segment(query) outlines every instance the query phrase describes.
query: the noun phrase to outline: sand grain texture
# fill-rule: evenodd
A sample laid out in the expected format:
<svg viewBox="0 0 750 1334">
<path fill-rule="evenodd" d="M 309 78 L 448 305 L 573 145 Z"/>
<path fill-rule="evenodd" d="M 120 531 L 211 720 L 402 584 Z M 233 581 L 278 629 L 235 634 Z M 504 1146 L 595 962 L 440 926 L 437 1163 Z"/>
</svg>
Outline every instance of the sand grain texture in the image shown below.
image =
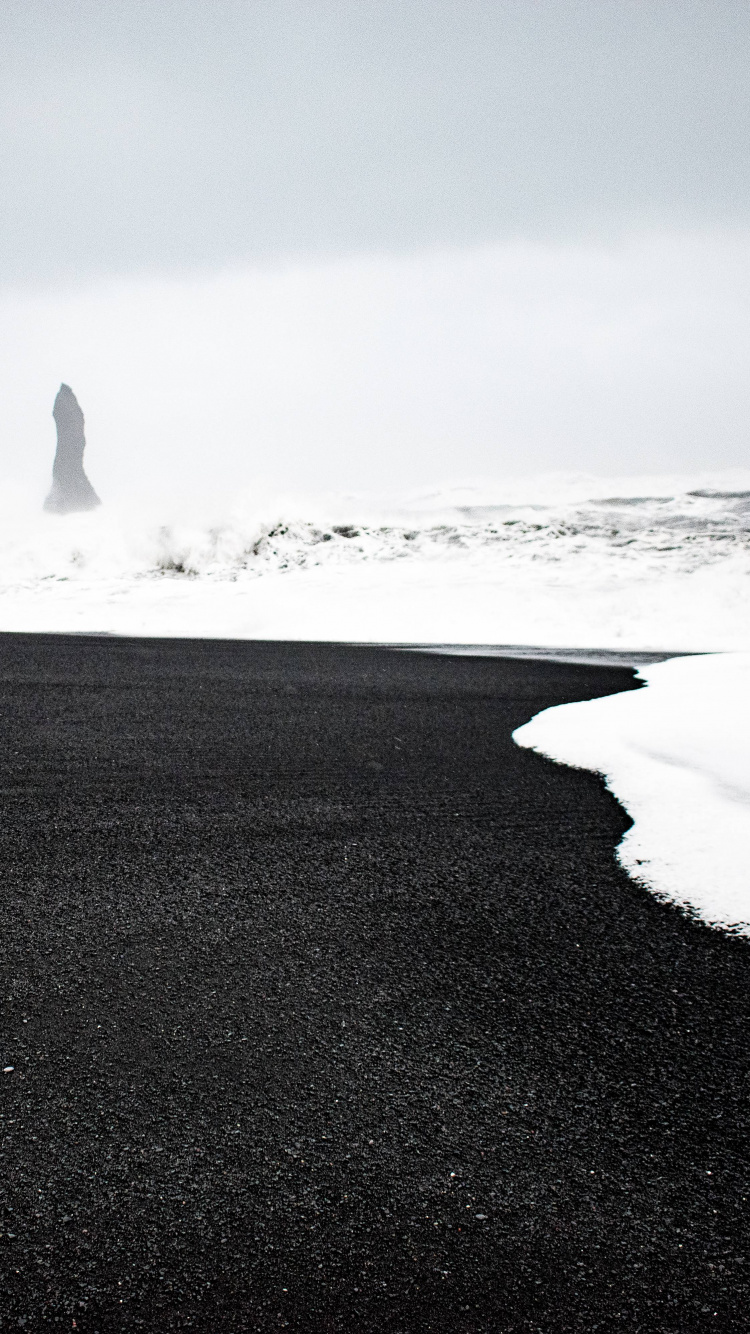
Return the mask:
<svg viewBox="0 0 750 1334">
<path fill-rule="evenodd" d="M 342 646 L 15 636 L 0 637 L 0 900 L 2 916 L 2 1053 L 2 1176 L 0 1329 L 98 1331 L 297 1331 L 301 1334 L 497 1334 L 501 1332 L 745 1330 L 748 1305 L 747 1045 L 750 967 L 748 944 L 692 923 L 633 884 L 613 860 L 627 818 L 594 774 L 567 770 L 513 745 L 510 732 L 545 706 L 629 688 L 631 671 L 593 666 L 416 655 Z"/>
</svg>

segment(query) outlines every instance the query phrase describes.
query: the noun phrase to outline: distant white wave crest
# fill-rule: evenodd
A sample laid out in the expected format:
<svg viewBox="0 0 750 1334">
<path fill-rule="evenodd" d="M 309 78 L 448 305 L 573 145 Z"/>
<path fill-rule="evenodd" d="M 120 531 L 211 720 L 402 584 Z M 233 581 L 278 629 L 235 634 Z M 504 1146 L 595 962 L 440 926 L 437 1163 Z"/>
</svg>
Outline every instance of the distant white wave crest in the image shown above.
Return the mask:
<svg viewBox="0 0 750 1334">
<path fill-rule="evenodd" d="M 732 557 L 745 561 L 750 553 L 750 490 L 696 489 L 674 496 L 611 496 L 556 504 L 449 504 L 442 497 L 430 508 L 380 516 L 326 522 L 324 518 L 264 517 L 251 505 L 233 507 L 224 517 L 202 521 L 184 517 L 165 523 L 106 509 L 90 514 L 59 517 L 6 514 L 0 546 L 0 578 L 3 585 L 35 578 L 117 577 L 235 578 L 298 569 L 375 561 L 447 559 L 515 566 L 538 562 L 600 576 L 602 560 L 612 569 L 637 566 L 644 577 L 669 571 L 686 573 Z M 351 502 L 352 510 L 363 510 L 361 503 Z M 344 501 L 334 507 L 346 514 Z"/>
</svg>

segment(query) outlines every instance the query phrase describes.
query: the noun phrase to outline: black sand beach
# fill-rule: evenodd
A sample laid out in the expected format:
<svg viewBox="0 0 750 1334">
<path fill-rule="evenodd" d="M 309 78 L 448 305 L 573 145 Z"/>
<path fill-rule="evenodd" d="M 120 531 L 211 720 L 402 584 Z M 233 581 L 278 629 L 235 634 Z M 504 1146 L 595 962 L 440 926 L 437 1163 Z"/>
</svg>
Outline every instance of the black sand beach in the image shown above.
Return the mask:
<svg viewBox="0 0 750 1334">
<path fill-rule="evenodd" d="M 750 945 L 694 924 L 631 884 L 612 856 L 627 819 L 595 775 L 560 768 L 512 744 L 511 730 L 547 705 L 628 689 L 634 677 L 627 669 L 325 646 L 2 635 L 0 639 L 0 851 L 2 1026 L 2 1177 L 0 1329 L 101 1331 L 297 1331 L 301 1334 L 494 1334 L 501 1331 L 746 1331 L 750 1306 L 747 1160 Z"/>
</svg>

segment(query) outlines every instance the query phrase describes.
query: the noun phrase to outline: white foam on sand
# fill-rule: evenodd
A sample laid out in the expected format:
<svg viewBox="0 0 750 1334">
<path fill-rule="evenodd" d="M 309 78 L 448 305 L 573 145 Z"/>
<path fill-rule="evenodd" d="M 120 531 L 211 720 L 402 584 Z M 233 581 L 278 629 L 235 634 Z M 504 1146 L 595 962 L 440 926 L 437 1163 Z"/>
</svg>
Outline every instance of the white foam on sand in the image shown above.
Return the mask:
<svg viewBox="0 0 750 1334">
<path fill-rule="evenodd" d="M 590 701 L 554 707 L 544 711 L 514 733 L 514 741 L 562 763 L 599 772 L 634 822 L 617 851 L 620 861 L 630 874 L 659 896 L 682 905 L 708 923 L 750 936 L 750 652 L 680 658 L 639 670 L 646 688 Z"/>
</svg>

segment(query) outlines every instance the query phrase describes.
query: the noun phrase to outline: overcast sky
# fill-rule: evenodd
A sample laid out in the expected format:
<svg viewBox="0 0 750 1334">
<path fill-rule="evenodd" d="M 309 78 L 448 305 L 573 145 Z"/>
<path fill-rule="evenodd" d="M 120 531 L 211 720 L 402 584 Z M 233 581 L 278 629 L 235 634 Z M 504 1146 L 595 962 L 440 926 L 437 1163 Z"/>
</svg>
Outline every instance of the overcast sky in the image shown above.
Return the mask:
<svg viewBox="0 0 750 1334">
<path fill-rule="evenodd" d="M 86 346 L 107 344 L 112 386 L 118 355 L 133 370 L 148 333 L 149 359 L 168 363 L 158 417 L 167 454 L 170 408 L 200 370 L 194 354 L 209 289 L 214 340 L 204 359 L 205 398 L 226 455 L 251 472 L 259 421 L 286 477 L 305 448 L 305 366 L 320 376 L 305 468 L 327 484 L 336 467 L 350 484 L 373 483 L 373 449 L 397 440 L 405 479 L 518 468 L 519 439 L 529 466 L 621 470 L 626 458 L 659 466 L 744 463 L 750 338 L 738 257 L 750 232 L 750 11 L 747 0 L 73 0 L 0 0 L 0 287 L 6 293 L 0 380 L 15 434 L 0 438 L 0 459 L 12 459 L 17 439 L 34 454 L 38 437 L 33 396 L 55 397 L 38 374 L 87 382 Z M 216 313 L 217 275 L 233 273 L 247 301 L 241 319 L 233 297 L 231 364 L 253 381 L 271 297 L 254 306 L 253 274 L 264 273 L 284 291 L 267 380 L 284 395 L 275 432 L 267 423 L 274 410 L 250 388 L 231 416 L 222 413 L 225 322 Z M 601 343 L 601 326 L 627 328 L 632 343 L 643 319 L 644 236 L 659 254 L 682 256 L 653 288 L 651 327 L 669 328 L 671 343 L 623 377 L 617 340 Z M 368 283 L 400 290 L 377 334 L 400 346 L 398 390 L 371 353 L 373 315 Z M 522 331 L 514 381 L 492 358 L 510 355 L 509 311 Z M 550 322 L 570 331 L 563 360 L 546 363 Z M 157 341 L 150 313 L 172 300 L 169 343 Z M 423 375 L 427 361 L 443 407 L 435 424 Z M 196 460 L 207 442 L 182 424 L 183 449 Z M 340 397 L 342 374 L 349 414 L 321 414 L 320 403 Z M 141 312 L 141 335 L 123 317 L 123 291 Z M 700 384 L 677 370 L 698 355 L 703 369 Z M 24 328 L 25 362 L 12 347 L 14 320 Z M 441 254 L 451 295 L 449 320 L 440 293 Z M 138 429 L 152 453 L 160 447 L 144 417 Z M 328 363 L 315 349 L 322 321 L 327 331 Z M 478 302 L 483 262 L 493 298 Z M 77 314 L 68 335 L 62 311 L 73 300 Z M 100 431 L 117 401 L 99 403 Z M 99 310 L 96 336 L 80 312 Z M 471 370 L 459 349 L 472 347 Z"/>
<path fill-rule="evenodd" d="M 4 192 L 0 238 L 2 273 L 10 280 L 224 264 L 262 255 L 411 248 L 438 243 L 467 245 L 521 236 L 566 239 L 633 226 L 745 225 L 750 215 L 750 5 L 740 0 L 0 0 L 0 114 Z"/>
</svg>

